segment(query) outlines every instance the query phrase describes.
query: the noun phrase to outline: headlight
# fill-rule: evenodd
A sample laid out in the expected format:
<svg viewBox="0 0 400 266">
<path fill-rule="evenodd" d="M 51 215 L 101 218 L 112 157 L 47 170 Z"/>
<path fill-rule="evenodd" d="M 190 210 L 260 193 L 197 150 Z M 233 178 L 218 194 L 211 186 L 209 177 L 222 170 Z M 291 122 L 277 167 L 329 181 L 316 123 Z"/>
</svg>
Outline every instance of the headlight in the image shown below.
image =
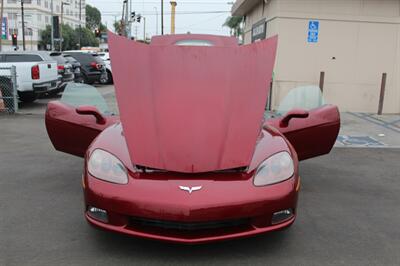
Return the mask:
<svg viewBox="0 0 400 266">
<path fill-rule="evenodd" d="M 258 168 L 253 181 L 255 186 L 264 186 L 273 184 L 281 182 L 286 180 L 292 177 L 294 173 L 294 164 L 292 159 L 288 152 L 281 152 L 272 156 L 264 161 Z"/>
<path fill-rule="evenodd" d="M 91 175 L 99 179 L 110 182 L 120 184 L 128 184 L 128 177 L 126 168 L 120 160 L 113 155 L 105 151 L 100 149 L 96 149 L 90 156 L 88 164 L 88 170 Z"/>
</svg>

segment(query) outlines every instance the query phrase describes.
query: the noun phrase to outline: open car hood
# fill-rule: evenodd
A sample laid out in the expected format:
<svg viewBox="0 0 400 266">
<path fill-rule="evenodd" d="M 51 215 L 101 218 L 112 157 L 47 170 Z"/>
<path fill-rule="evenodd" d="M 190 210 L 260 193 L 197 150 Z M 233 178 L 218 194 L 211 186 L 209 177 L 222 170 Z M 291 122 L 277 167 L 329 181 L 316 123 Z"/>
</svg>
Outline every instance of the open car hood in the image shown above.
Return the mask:
<svg viewBox="0 0 400 266">
<path fill-rule="evenodd" d="M 170 45 L 149 45 L 138 43 L 110 33 L 109 42 L 116 92 L 122 125 L 132 163 L 139 166 L 178 172 L 195 173 L 222 170 L 249 166 L 262 125 L 264 110 L 269 90 L 276 51 L 277 37 L 245 46 L 225 47 L 189 47 Z"/>
</svg>

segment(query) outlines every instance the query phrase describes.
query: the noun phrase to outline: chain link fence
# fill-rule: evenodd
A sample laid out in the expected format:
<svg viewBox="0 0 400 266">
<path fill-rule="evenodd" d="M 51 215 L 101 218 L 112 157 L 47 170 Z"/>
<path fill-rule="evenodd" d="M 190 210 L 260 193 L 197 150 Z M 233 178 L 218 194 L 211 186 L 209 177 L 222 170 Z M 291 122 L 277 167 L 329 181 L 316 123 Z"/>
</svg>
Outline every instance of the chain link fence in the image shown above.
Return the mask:
<svg viewBox="0 0 400 266">
<path fill-rule="evenodd" d="M 14 113 L 18 111 L 18 99 L 16 83 L 16 70 L 15 65 L 11 67 L 4 67 L 0 68 L 0 113 Z"/>
</svg>

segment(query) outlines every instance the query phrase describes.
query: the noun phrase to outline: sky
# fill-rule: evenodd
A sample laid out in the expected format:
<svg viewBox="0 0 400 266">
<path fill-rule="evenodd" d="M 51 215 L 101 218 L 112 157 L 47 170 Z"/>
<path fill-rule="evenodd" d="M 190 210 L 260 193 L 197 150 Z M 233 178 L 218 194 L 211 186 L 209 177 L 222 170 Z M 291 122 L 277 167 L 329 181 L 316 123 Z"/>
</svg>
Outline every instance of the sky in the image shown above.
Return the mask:
<svg viewBox="0 0 400 266">
<path fill-rule="evenodd" d="M 229 35 L 229 28 L 222 26 L 226 19 L 230 14 L 233 0 L 207 0 L 203 1 L 199 0 L 176 0 L 177 4 L 176 11 L 176 33 L 200 33 L 220 35 Z M 132 10 L 146 17 L 146 36 L 150 37 L 157 34 L 157 13 L 158 15 L 158 33 L 161 34 L 161 17 L 160 13 L 161 7 L 161 0 L 132 0 Z M 123 0 L 87 0 L 86 3 L 98 8 L 102 14 L 102 21 L 111 30 L 113 30 L 113 24 L 115 20 L 121 19 L 122 13 L 122 4 Z M 170 33 L 170 16 L 171 6 L 169 0 L 164 0 L 164 34 Z M 132 27 L 132 36 L 137 35 L 138 39 L 143 39 L 143 32 L 144 24 L 142 20 L 140 23 L 135 22 Z"/>
</svg>

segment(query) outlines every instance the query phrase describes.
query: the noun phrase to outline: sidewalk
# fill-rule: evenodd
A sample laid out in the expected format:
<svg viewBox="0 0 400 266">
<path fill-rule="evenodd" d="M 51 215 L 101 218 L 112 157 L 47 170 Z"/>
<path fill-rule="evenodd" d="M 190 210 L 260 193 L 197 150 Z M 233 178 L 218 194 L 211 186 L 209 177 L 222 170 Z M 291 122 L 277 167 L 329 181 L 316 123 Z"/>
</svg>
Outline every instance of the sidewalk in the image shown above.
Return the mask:
<svg viewBox="0 0 400 266">
<path fill-rule="evenodd" d="M 400 147 L 400 115 L 381 115 L 379 116 L 374 114 L 360 113 L 352 113 L 341 113 L 341 128 L 338 139 L 336 143 L 336 147 Z"/>
</svg>

